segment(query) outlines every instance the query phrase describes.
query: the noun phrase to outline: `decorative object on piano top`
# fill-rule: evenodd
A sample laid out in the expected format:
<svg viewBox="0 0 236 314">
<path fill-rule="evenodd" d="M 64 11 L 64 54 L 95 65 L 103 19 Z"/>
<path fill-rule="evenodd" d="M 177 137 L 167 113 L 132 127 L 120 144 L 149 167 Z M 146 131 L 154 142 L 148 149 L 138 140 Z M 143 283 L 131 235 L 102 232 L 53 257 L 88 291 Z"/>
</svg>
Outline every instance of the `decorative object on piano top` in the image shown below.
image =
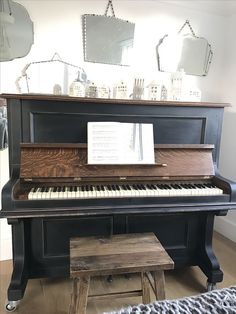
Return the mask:
<svg viewBox="0 0 236 314">
<path fill-rule="evenodd" d="M 110 87 L 107 85 L 103 84 L 99 86 L 98 87 L 98 98 L 110 98 Z"/>
<path fill-rule="evenodd" d="M 95 98 L 99 97 L 98 96 L 98 86 L 94 83 L 96 82 L 91 82 L 86 85 L 85 94 L 86 97 Z"/>
<path fill-rule="evenodd" d="M 75 80 L 79 80 L 82 84 L 87 82 L 87 76 L 83 68 L 62 60 L 58 53 L 54 53 L 53 57 L 49 60 L 35 61 L 29 63 L 22 69 L 21 74 L 17 79 L 15 83 L 19 93 L 33 93 L 52 94 L 55 84 L 60 85 L 62 90 L 60 94 L 69 95 L 69 84 Z"/>
<path fill-rule="evenodd" d="M 136 100 L 138 100 L 143 99 L 144 93 L 144 78 L 142 78 L 136 77 L 134 80 L 133 91 L 132 98 Z"/>
<path fill-rule="evenodd" d="M 34 35 L 33 24 L 26 9 L 20 4 L 9 0 L 0 0 L 0 62 L 10 61 L 16 58 L 20 58 L 26 56 L 29 52 L 34 41 Z"/>
<path fill-rule="evenodd" d="M 209 70 L 213 54 L 211 46 L 205 38 L 196 36 L 196 35 L 189 21 L 187 19 L 176 35 L 172 35 L 166 34 L 160 39 L 156 47 L 158 70 L 165 72 L 173 72 L 180 71 L 180 68 L 184 70 L 186 74 L 193 75 L 202 76 L 206 76 Z M 187 25 L 188 29 L 189 27 L 190 32 L 183 32 Z M 173 55 L 173 49 L 175 52 L 175 58 Z"/>
<path fill-rule="evenodd" d="M 128 87 L 127 83 L 123 80 L 120 81 L 114 85 L 113 90 L 113 98 L 118 99 L 125 99 L 129 98 L 128 95 Z"/>
<path fill-rule="evenodd" d="M 168 99 L 168 91 L 165 85 L 162 85 L 161 92 L 161 99 L 159 100 L 167 101 Z"/>
<path fill-rule="evenodd" d="M 178 101 L 190 101 L 197 102 L 201 101 L 201 92 L 192 82 L 190 77 L 188 75 L 188 79 L 184 72 L 182 68 L 181 70 L 171 74 L 171 88 L 169 98 L 169 100 Z"/>
<path fill-rule="evenodd" d="M 82 80 L 81 82 L 80 74 L 78 71 L 78 76 L 71 84 L 69 88 L 69 96 L 78 97 L 84 97 L 85 95 L 85 84 Z"/>
<path fill-rule="evenodd" d="M 56 95 L 61 95 L 62 94 L 62 90 L 60 85 L 59 84 L 55 84 L 53 88 L 53 94 Z"/>
<path fill-rule="evenodd" d="M 85 97 L 94 98 L 110 98 L 110 88 L 108 85 L 101 83 L 102 84 L 91 81 L 88 81 L 85 87 Z"/>
<path fill-rule="evenodd" d="M 131 61 L 131 54 L 132 52 L 135 24 L 129 22 L 115 17 L 115 15 L 112 0 L 109 0 L 104 15 L 86 14 L 82 16 L 83 32 L 84 61 L 91 62 L 120 65 L 130 65 Z M 108 17 L 108 11 L 110 7 L 113 15 Z"/>
<path fill-rule="evenodd" d="M 150 100 L 160 100 L 161 98 L 161 91 L 162 85 L 157 82 L 157 81 L 154 80 L 150 82 L 151 83 L 147 85 L 148 90 L 148 94 L 147 98 Z"/>
<path fill-rule="evenodd" d="M 201 100 L 201 93 L 200 89 L 195 86 L 188 86 L 190 87 L 186 88 L 182 97 L 182 101 L 183 101 L 200 102 Z"/>
<path fill-rule="evenodd" d="M 195 86 L 193 82 L 193 78 L 189 76 L 187 77 L 183 71 L 179 71 L 171 74 L 169 80 L 159 78 L 159 80 L 152 80 L 146 87 L 147 90 L 144 97 L 145 99 L 159 101 L 186 101 L 197 102 L 201 101 L 201 93 L 200 89 Z"/>
<path fill-rule="evenodd" d="M 167 87 L 168 84 L 165 83 L 161 80 L 152 80 L 146 87 L 146 91 L 144 91 L 144 98 L 148 100 L 159 101 L 165 101 L 170 100 L 170 88 Z"/>
</svg>

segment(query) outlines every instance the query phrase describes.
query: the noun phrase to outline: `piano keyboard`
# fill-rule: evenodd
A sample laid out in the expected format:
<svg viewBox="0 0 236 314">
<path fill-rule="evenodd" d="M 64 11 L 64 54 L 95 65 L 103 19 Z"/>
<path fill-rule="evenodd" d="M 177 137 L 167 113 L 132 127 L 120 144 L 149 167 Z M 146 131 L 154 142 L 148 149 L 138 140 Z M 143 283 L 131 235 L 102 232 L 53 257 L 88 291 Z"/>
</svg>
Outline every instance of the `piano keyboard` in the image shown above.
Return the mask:
<svg viewBox="0 0 236 314">
<path fill-rule="evenodd" d="M 100 198 L 135 197 L 155 197 L 178 196 L 207 196 L 224 194 L 222 190 L 210 183 L 180 183 L 166 184 L 119 184 L 93 185 L 89 184 L 77 186 L 71 186 L 35 187 L 31 189 L 28 195 L 28 199 L 32 200 L 53 199 L 75 199 L 79 198 L 83 199 Z"/>
</svg>

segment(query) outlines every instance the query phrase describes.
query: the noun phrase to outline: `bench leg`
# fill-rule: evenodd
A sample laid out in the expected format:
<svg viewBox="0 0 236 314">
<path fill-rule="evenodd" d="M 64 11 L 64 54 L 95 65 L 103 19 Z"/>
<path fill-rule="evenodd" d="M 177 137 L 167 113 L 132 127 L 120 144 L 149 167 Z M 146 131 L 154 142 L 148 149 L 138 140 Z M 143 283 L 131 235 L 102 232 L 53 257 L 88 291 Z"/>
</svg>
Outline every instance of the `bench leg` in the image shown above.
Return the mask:
<svg viewBox="0 0 236 314">
<path fill-rule="evenodd" d="M 154 271 L 153 274 L 155 290 L 155 295 L 157 300 L 161 300 L 165 299 L 165 282 L 164 271 L 162 270 L 158 270 L 160 271 Z"/>
<path fill-rule="evenodd" d="M 69 314 L 75 314 L 76 312 L 76 308 L 78 293 L 78 278 L 74 278 L 73 281 L 72 291 L 71 296 L 71 300 L 69 310 Z"/>
<path fill-rule="evenodd" d="M 144 272 L 142 272 L 141 275 L 142 294 L 142 300 L 144 304 L 146 304 L 150 303 L 150 289 L 149 282 L 147 276 L 148 275 Z"/>
<path fill-rule="evenodd" d="M 69 314 L 86 314 L 87 303 L 90 280 L 90 277 L 88 276 L 83 276 L 85 277 L 81 277 L 74 279 L 73 286 L 73 291 L 72 295 L 70 308 L 69 310 Z"/>
</svg>

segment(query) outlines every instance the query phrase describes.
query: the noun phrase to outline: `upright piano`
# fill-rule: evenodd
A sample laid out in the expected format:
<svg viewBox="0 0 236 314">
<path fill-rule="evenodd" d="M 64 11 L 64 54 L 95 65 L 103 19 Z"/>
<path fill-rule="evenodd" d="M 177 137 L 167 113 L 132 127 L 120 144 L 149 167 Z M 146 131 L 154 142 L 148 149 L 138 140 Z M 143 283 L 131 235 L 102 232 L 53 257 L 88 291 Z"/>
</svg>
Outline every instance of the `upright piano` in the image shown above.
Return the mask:
<svg viewBox="0 0 236 314">
<path fill-rule="evenodd" d="M 13 257 L 13 272 L 8 292 L 9 307 L 23 298 L 28 279 L 32 278 L 69 276 L 69 238 L 79 236 L 107 235 L 123 233 L 154 232 L 174 261 L 176 268 L 195 265 L 199 267 L 207 277 L 207 290 L 213 289 L 215 284 L 223 280 L 223 273 L 212 248 L 212 238 L 215 216 L 227 215 L 228 210 L 236 209 L 236 184 L 220 176 L 217 169 L 223 113 L 227 104 L 211 103 L 199 103 L 79 98 L 47 95 L 12 95 L 6 94 L 1 96 L 7 99 L 9 137 L 10 179 L 2 190 L 2 204 L 1 217 L 6 218 L 12 227 Z M 106 122 L 153 123 L 156 163 L 153 165 L 88 165 L 87 160 L 87 122 Z"/>
</svg>

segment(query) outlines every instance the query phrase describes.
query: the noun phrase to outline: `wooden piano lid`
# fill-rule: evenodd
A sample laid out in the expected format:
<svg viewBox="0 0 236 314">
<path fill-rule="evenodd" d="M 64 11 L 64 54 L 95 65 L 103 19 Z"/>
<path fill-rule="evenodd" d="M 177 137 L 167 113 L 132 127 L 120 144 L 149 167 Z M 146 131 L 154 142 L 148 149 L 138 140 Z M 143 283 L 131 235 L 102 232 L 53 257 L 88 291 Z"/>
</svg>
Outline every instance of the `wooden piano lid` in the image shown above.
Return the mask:
<svg viewBox="0 0 236 314">
<path fill-rule="evenodd" d="M 156 164 L 152 165 L 87 165 L 87 144 L 41 144 L 21 144 L 21 158 L 20 177 L 25 180 L 39 180 L 52 179 L 60 181 L 67 179 L 73 181 L 87 179 L 108 179 L 115 178 L 134 179 L 155 178 L 192 177 L 203 178 L 214 175 L 214 169 L 212 155 L 213 145 L 155 145 L 155 156 Z"/>
</svg>

